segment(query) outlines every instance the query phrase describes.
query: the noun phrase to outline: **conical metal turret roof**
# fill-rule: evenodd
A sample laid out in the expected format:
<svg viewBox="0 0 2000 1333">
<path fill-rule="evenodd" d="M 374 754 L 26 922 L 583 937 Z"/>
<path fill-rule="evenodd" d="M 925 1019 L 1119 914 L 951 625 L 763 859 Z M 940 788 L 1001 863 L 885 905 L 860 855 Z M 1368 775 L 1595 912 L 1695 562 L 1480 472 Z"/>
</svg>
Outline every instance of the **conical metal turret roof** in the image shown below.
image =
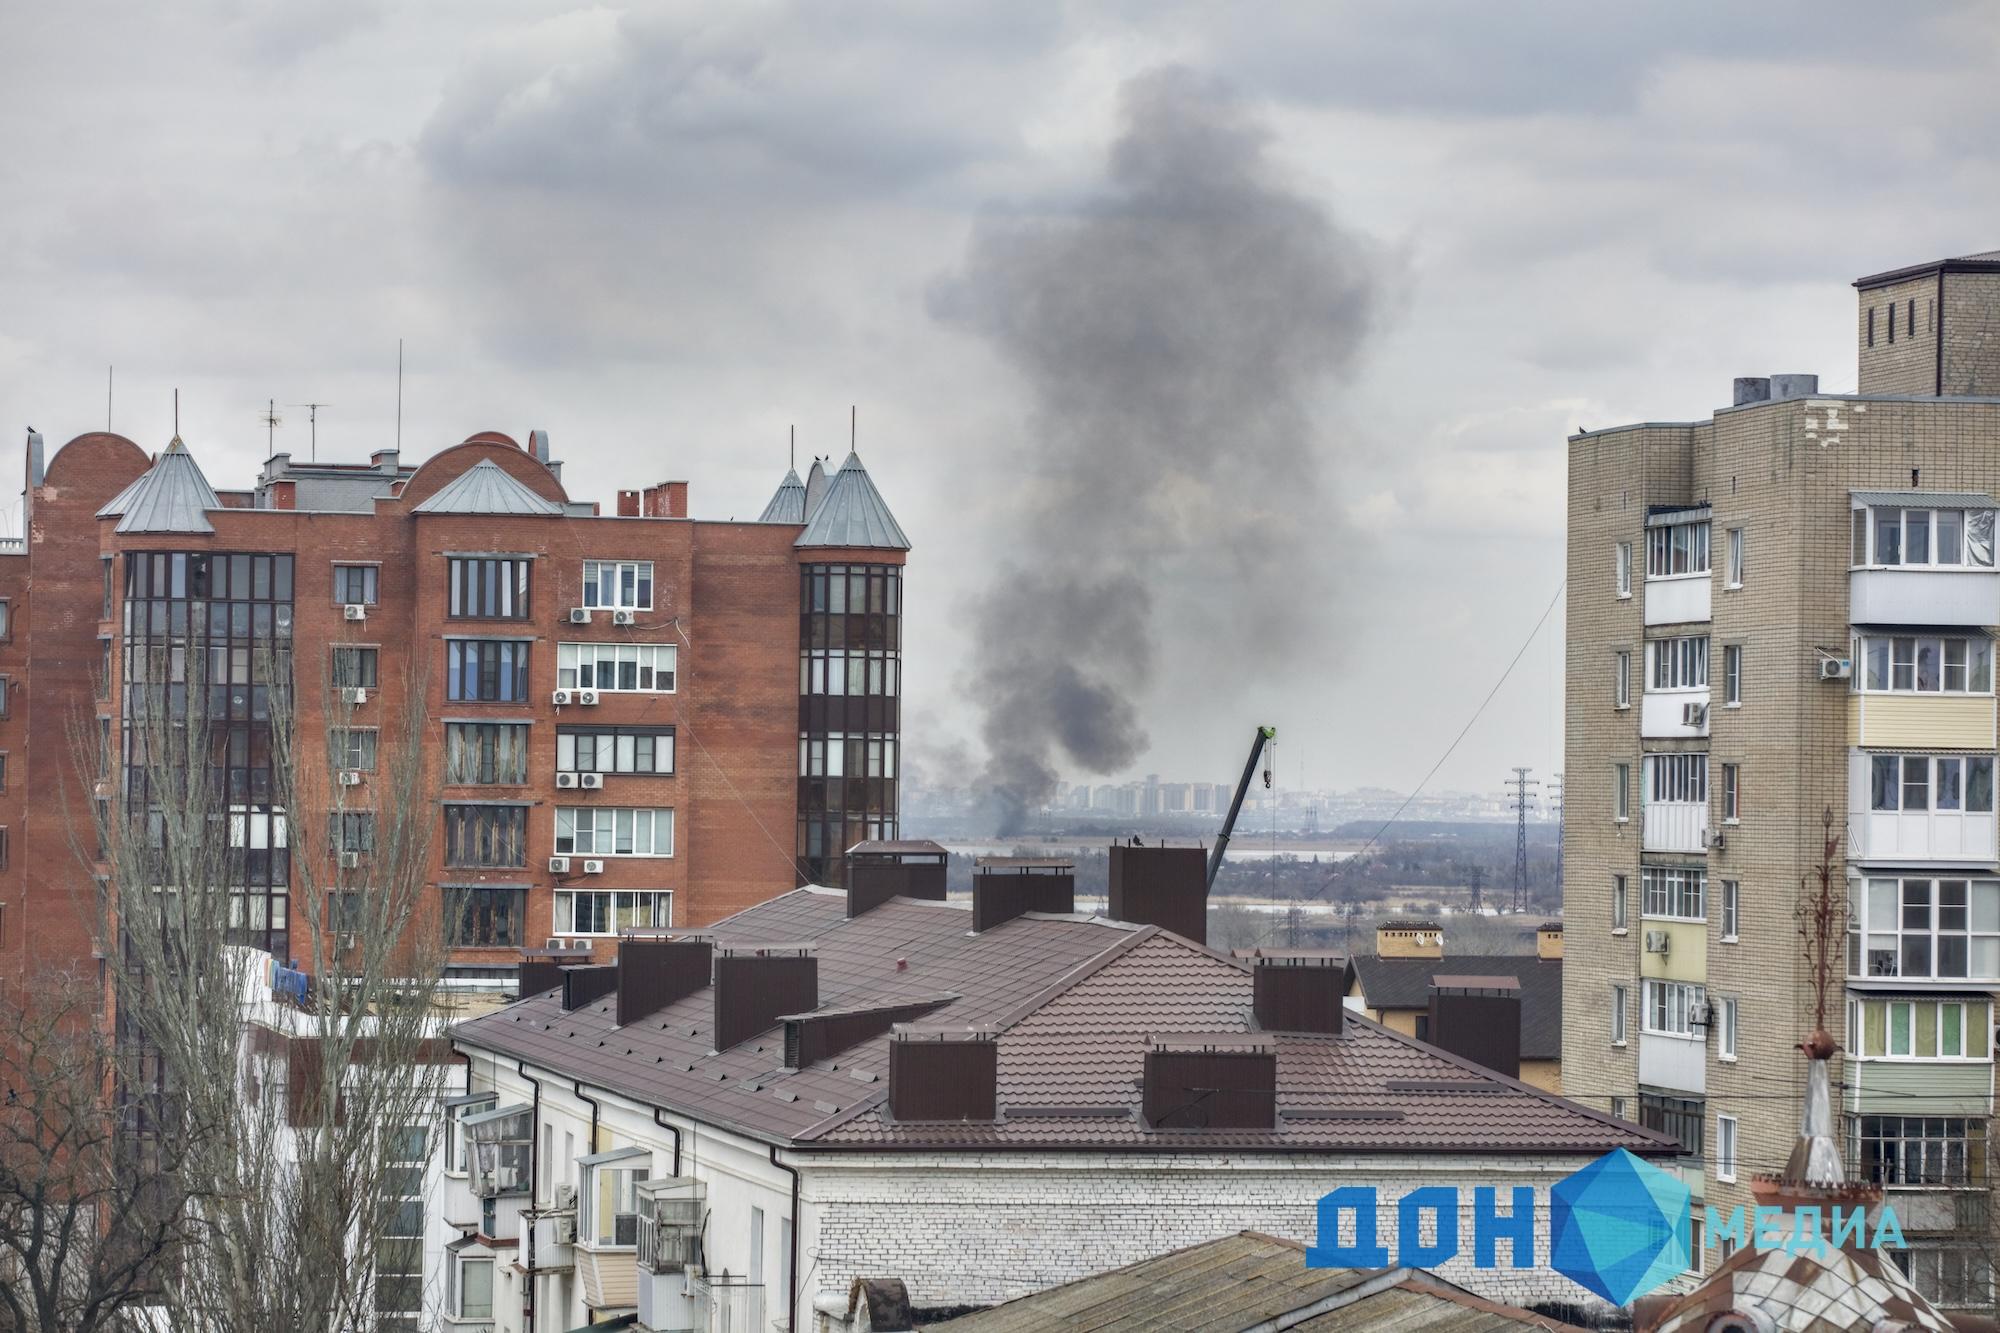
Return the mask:
<svg viewBox="0 0 2000 1333">
<path fill-rule="evenodd" d="M 855 452 L 850 452 L 845 462 L 826 484 L 825 494 L 816 506 L 811 504 L 809 483 L 807 527 L 794 544 L 798 547 L 840 547 L 909 550 L 910 544 Z"/>
<path fill-rule="evenodd" d="M 218 496 L 177 434 L 148 470 L 97 512 L 97 517 L 120 517 L 115 530 L 120 534 L 156 532 L 212 533 L 214 529 L 205 512 L 223 508 Z"/>
<path fill-rule="evenodd" d="M 759 522 L 776 523 L 801 523 L 805 522 L 806 502 L 806 487 L 799 477 L 795 469 L 790 469 L 760 517 Z"/>
<path fill-rule="evenodd" d="M 482 459 L 414 508 L 415 513 L 526 515 L 561 515 L 564 511 L 562 505 L 538 495 L 489 459 Z"/>
</svg>

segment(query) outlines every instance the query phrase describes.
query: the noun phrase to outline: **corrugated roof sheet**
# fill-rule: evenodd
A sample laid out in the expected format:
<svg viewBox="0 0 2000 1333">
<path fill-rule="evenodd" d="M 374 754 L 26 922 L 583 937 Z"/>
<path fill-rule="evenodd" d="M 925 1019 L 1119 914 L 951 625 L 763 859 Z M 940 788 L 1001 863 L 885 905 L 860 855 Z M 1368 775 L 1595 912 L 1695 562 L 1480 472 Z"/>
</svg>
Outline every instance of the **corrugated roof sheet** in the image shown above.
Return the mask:
<svg viewBox="0 0 2000 1333">
<path fill-rule="evenodd" d="M 1866 490 L 1856 489 L 1850 491 L 1851 500 L 1855 505 L 1909 507 L 1932 507 L 1986 509 L 2000 507 L 2000 501 L 1990 494 L 1982 492 L 1903 490 Z"/>
<path fill-rule="evenodd" d="M 205 512 L 225 507 L 180 438 L 175 436 L 149 469 L 96 513 L 98 518 L 120 516 L 117 533 L 173 532 L 208 533 L 215 531 Z"/>
<path fill-rule="evenodd" d="M 1357 956 L 1353 961 L 1367 1007 L 1376 1011 L 1428 1009 L 1431 980 L 1436 974 L 1502 976 L 1519 980 L 1521 1009 L 1521 1058 L 1539 1060 L 1560 1060 L 1562 1041 L 1562 960 L 1528 955 L 1451 955 L 1444 959 L 1404 959 Z"/>
<path fill-rule="evenodd" d="M 796 524 L 805 522 L 806 486 L 793 468 L 788 471 L 777 490 L 759 518 L 759 522 Z"/>
<path fill-rule="evenodd" d="M 415 513 L 468 514 L 489 514 L 519 516 L 555 516 L 564 513 L 561 504 L 539 496 L 489 459 L 482 459 L 414 508 Z"/>
<path fill-rule="evenodd" d="M 910 544 L 856 454 L 852 452 L 827 484 L 825 495 L 808 513 L 806 529 L 794 544 L 799 547 L 837 547 L 909 550 Z"/>
</svg>

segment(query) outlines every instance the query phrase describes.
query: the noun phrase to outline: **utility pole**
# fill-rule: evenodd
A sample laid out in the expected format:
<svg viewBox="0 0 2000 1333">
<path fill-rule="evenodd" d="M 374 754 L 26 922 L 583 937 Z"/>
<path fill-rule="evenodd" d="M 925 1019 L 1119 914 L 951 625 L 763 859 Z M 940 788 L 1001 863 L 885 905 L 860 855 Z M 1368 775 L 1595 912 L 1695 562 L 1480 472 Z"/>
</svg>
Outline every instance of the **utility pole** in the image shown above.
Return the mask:
<svg viewBox="0 0 2000 1333">
<path fill-rule="evenodd" d="M 1470 870 L 1470 908 L 1476 914 L 1482 910 L 1483 867 L 1475 865 Z"/>
<path fill-rule="evenodd" d="M 1526 911 L 1528 892 L 1527 816 L 1529 807 L 1529 788 L 1541 784 L 1528 776 L 1533 770 L 1529 767 L 1517 767 L 1513 769 L 1515 777 L 1504 784 L 1514 789 L 1515 809 L 1517 817 L 1517 837 L 1512 911 L 1517 912 Z"/>
</svg>

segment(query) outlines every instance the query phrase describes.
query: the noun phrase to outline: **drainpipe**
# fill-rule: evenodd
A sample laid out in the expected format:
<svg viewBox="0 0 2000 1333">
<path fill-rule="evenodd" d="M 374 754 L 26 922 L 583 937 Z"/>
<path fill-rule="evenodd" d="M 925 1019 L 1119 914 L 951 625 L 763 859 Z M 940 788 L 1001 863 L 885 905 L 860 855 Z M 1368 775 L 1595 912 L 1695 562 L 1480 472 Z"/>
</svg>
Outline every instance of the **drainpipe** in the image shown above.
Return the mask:
<svg viewBox="0 0 2000 1333">
<path fill-rule="evenodd" d="M 457 1053 L 459 1058 L 465 1062 L 465 1077 L 464 1092 L 468 1095 L 472 1093 L 473 1071 L 473 1059 L 468 1049 L 460 1048 Z"/>
<path fill-rule="evenodd" d="M 674 1143 L 673 1154 L 673 1175 L 677 1177 L 681 1175 L 682 1155 L 682 1132 L 678 1127 L 664 1122 L 660 1117 L 661 1113 L 659 1108 L 655 1107 L 652 1113 L 657 1126 L 666 1130 L 672 1134 Z"/>
<path fill-rule="evenodd" d="M 597 1140 L 601 1107 L 599 1102 L 582 1092 L 582 1085 L 580 1081 L 573 1081 L 573 1091 L 578 1098 L 589 1103 L 592 1109 L 591 1114 L 589 1150 L 592 1154 L 598 1151 Z"/>
<path fill-rule="evenodd" d="M 797 1272 L 800 1260 L 799 1245 L 800 1223 L 800 1175 L 796 1168 L 779 1161 L 777 1144 L 771 1144 L 768 1157 L 773 1166 L 791 1175 L 790 1258 L 788 1269 L 788 1301 L 785 1327 L 789 1333 L 796 1333 L 797 1291 Z"/>
<path fill-rule="evenodd" d="M 525 1061 L 517 1061 L 517 1073 L 533 1085 L 533 1108 L 531 1118 L 530 1157 L 529 1165 L 530 1195 L 529 1211 L 532 1216 L 538 1206 L 535 1195 L 538 1166 L 540 1120 L 541 1084 L 539 1080 L 525 1073 Z M 531 1217 L 530 1224 L 527 1229 L 526 1258 L 527 1276 L 523 1296 L 525 1333 L 536 1333 L 537 1315 L 535 1300 L 535 1231 Z"/>
</svg>

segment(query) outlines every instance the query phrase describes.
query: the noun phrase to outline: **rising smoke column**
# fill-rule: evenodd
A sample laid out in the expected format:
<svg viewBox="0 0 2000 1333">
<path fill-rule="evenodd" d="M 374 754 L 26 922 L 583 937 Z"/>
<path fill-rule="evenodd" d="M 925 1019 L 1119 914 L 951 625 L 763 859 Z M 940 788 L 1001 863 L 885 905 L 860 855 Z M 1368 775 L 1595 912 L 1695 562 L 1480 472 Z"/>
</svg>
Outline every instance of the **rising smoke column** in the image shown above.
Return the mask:
<svg viewBox="0 0 2000 1333">
<path fill-rule="evenodd" d="M 1377 246 L 1340 228 L 1320 203 L 1287 183 L 1269 158 L 1270 131 L 1225 88 L 1178 67 L 1135 77 L 1121 91 L 1122 124 L 1099 196 L 1079 211 L 1055 218 L 992 217 L 977 226 L 961 268 L 935 284 L 932 313 L 983 336 L 1023 377 L 1035 398 L 1029 437 L 1017 452 L 1020 514 L 990 584 L 973 603 L 974 687 L 989 757 L 983 780 L 1004 834 L 1052 791 L 1058 758 L 1099 774 L 1129 767 L 1149 743 L 1138 710 L 1164 648 L 1225 692 L 1239 686 L 1259 655 L 1281 654 L 1309 635 L 1320 597 L 1316 570 L 1330 517 L 1307 400 L 1324 379 L 1348 368 L 1382 304 L 1386 264 Z"/>
</svg>

